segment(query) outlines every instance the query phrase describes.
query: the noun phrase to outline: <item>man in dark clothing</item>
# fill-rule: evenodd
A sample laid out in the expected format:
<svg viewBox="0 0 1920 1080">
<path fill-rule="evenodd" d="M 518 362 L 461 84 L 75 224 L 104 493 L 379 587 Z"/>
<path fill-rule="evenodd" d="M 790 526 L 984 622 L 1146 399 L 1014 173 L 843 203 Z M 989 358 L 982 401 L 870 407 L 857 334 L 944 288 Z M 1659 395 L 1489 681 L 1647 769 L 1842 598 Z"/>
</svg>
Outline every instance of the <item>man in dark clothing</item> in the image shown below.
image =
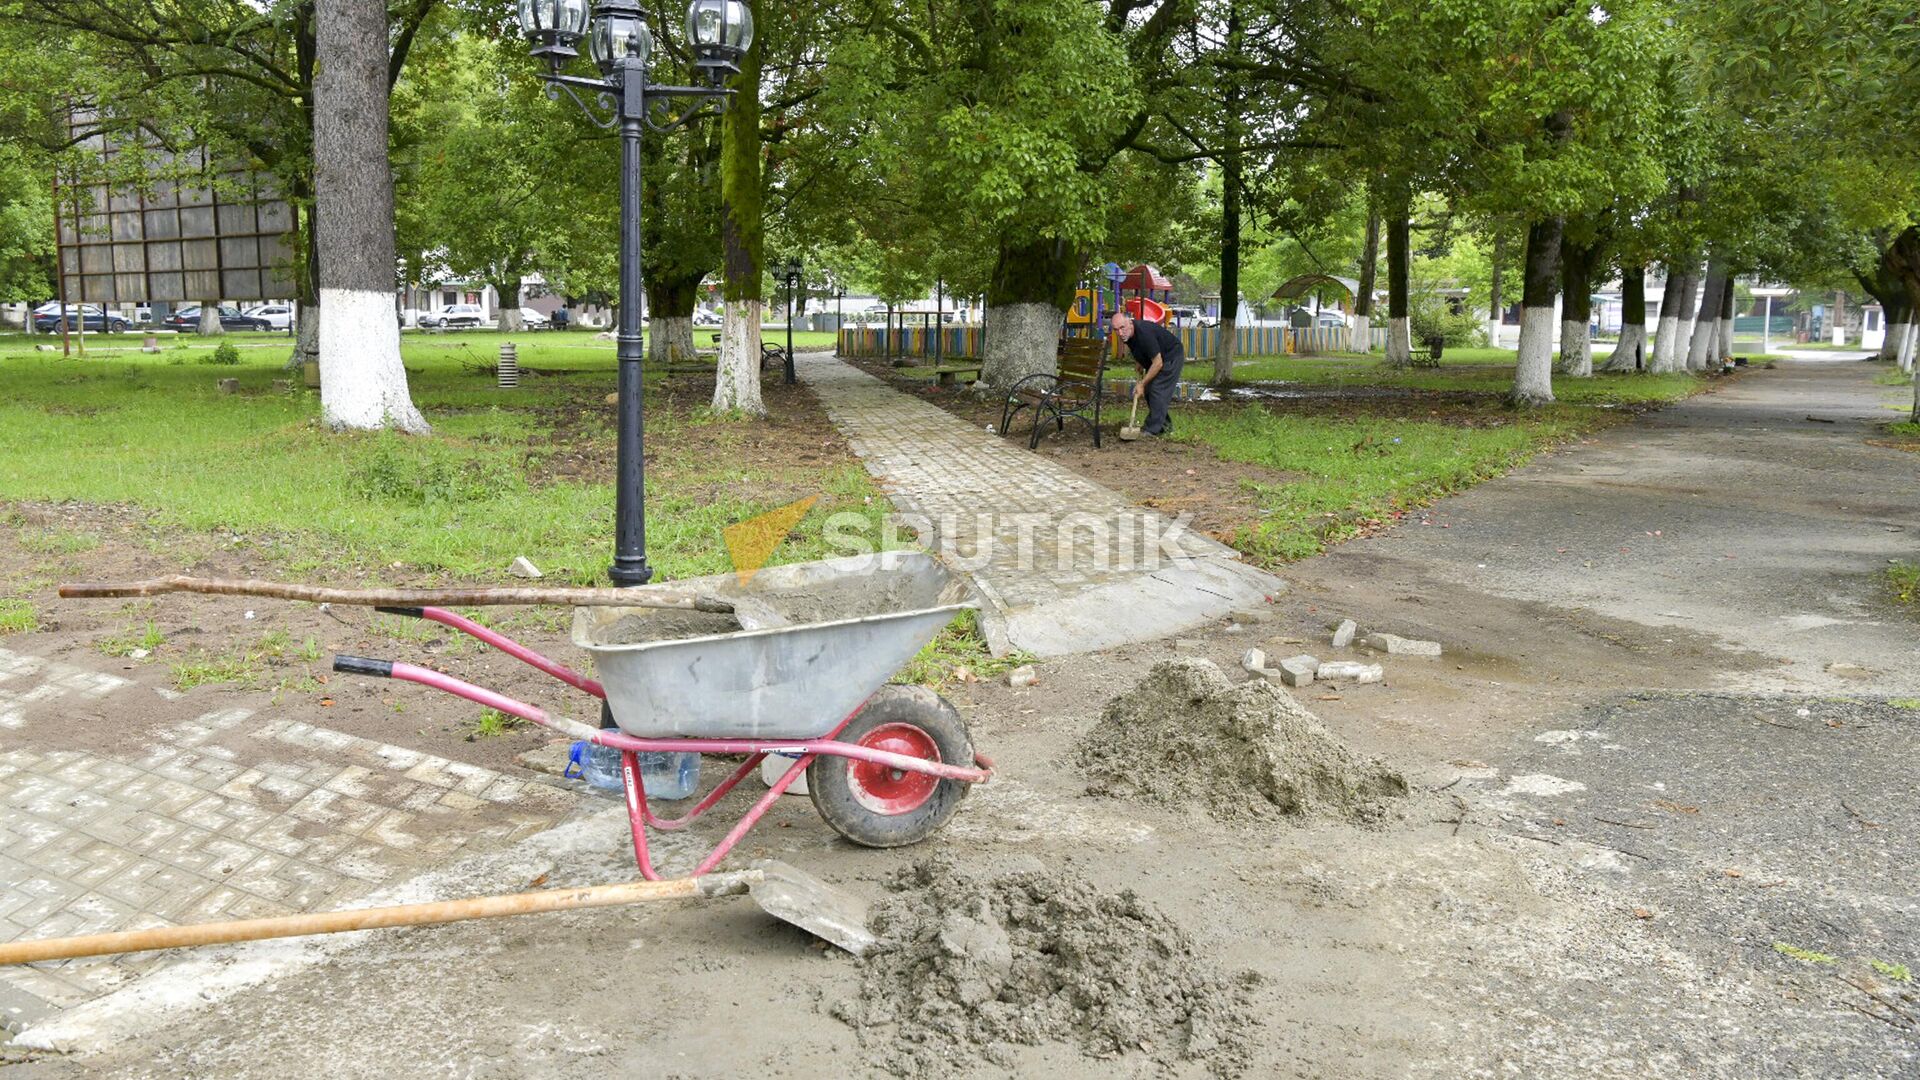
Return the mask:
<svg viewBox="0 0 1920 1080">
<path fill-rule="evenodd" d="M 1126 344 L 1141 372 L 1134 390 L 1136 404 L 1143 396 L 1147 404 L 1147 418 L 1142 430 L 1147 435 L 1162 436 L 1170 432 L 1169 406 L 1184 366 L 1184 350 L 1177 335 L 1155 322 L 1139 322 L 1123 310 L 1112 315 L 1113 329 L 1122 342 Z"/>
</svg>

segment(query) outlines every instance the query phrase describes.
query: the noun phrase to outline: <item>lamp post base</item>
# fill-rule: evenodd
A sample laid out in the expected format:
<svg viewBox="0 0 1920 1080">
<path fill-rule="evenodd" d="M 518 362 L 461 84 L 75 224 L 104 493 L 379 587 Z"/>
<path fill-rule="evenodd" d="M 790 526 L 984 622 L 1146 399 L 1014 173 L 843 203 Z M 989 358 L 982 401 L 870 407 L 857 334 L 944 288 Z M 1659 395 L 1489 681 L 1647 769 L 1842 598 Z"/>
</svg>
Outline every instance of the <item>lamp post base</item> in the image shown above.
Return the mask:
<svg viewBox="0 0 1920 1080">
<path fill-rule="evenodd" d="M 633 587 L 647 584 L 653 575 L 653 569 L 643 558 L 630 561 L 617 559 L 608 569 L 608 577 L 616 587 Z"/>
</svg>

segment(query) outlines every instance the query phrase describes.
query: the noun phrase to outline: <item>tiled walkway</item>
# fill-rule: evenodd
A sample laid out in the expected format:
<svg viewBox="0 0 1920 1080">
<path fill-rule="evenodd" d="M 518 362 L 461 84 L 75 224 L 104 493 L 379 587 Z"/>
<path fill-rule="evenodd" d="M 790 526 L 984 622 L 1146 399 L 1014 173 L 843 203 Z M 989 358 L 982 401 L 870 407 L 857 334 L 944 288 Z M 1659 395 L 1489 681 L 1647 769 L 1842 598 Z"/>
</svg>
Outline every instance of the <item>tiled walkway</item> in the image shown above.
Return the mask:
<svg viewBox="0 0 1920 1080">
<path fill-rule="evenodd" d="M 795 365 L 905 519 L 957 568 L 969 573 L 987 604 L 989 640 L 1047 656 L 1163 637 L 1260 602 L 1286 588 L 1280 580 L 1239 562 L 1235 551 L 1027 449 L 1024 440 L 1000 438 L 824 353 L 802 353 Z"/>
<path fill-rule="evenodd" d="M 119 754 L 36 747 L 36 733 L 56 731 L 64 712 L 92 698 L 113 709 L 135 709 L 154 692 L 110 675 L 0 649 L 0 921 L 0 942 L 330 909 L 460 853 L 503 846 L 554 822 L 576 807 L 578 795 L 542 784 L 240 707 L 220 708 L 168 729 L 140 752 Z M 0 968 L 0 1020 L 15 1029 L 59 1009 L 88 1000 L 168 963 L 174 954 L 149 953 Z"/>
</svg>

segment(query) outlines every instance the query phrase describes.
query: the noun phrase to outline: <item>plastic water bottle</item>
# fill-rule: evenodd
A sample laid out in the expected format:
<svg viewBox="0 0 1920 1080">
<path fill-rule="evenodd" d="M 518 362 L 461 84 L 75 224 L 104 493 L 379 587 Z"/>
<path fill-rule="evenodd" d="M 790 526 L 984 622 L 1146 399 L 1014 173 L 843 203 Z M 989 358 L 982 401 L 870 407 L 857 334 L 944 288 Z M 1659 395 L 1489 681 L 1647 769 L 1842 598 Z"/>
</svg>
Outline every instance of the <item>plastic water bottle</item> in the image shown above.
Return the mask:
<svg viewBox="0 0 1920 1080">
<path fill-rule="evenodd" d="M 650 799 L 675 800 L 688 798 L 699 788 L 700 754 L 693 752 L 641 752 L 637 756 L 643 790 Z M 583 741 L 575 741 L 570 748 L 569 764 L 563 775 L 569 778 L 584 779 L 589 786 L 599 790 L 622 791 L 624 786 L 621 771 L 621 752 L 614 748 Z"/>
<path fill-rule="evenodd" d="M 650 799 L 675 800 L 690 798 L 698 789 L 700 773 L 700 755 L 695 752 L 642 752 L 637 755 L 643 788 Z"/>
</svg>

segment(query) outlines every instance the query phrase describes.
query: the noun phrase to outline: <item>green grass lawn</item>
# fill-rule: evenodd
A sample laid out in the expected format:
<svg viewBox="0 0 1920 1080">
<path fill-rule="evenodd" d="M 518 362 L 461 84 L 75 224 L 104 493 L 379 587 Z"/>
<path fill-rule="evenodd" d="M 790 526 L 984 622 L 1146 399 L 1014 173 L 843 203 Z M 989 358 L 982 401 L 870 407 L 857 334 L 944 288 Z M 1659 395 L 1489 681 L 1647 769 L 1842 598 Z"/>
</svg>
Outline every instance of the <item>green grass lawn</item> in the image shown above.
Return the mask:
<svg viewBox="0 0 1920 1080">
<path fill-rule="evenodd" d="M 480 332 L 404 336 L 403 351 L 415 400 L 436 428 L 431 439 L 384 434 L 334 435 L 319 428 L 317 393 L 276 388 L 291 348 L 286 335 L 226 334 L 241 358 L 234 366 L 208 364 L 215 341 L 162 335 L 159 355 L 140 354 L 138 335 L 95 336 L 85 360 L 35 350 L 46 340 L 0 335 L 0 499 L 132 503 L 174 529 L 237 532 L 285 571 L 319 576 L 356 567 L 403 579 L 434 570 L 458 578 L 498 579 L 515 555 L 526 555 L 556 579 L 597 583 L 612 552 L 614 417 L 602 399 L 615 385 L 613 344 L 575 333 L 518 335 L 520 364 L 544 372 L 505 392 L 471 366 L 495 362 L 500 334 Z M 835 510 L 853 510 L 877 520 L 887 507 L 862 470 L 842 456 L 769 453 L 757 447 L 766 430 L 709 412 L 698 379 L 672 383 L 649 377 L 648 555 L 663 579 L 722 571 L 729 566 L 721 528 L 810 494 L 824 495 L 773 558 L 778 563 L 824 556 L 822 523 Z M 240 380 L 240 394 L 221 394 L 215 383 L 226 376 Z"/>
<path fill-rule="evenodd" d="M 1499 395 L 1508 392 L 1513 381 L 1514 355 L 1510 350 L 1478 349 L 1448 349 L 1439 367 L 1391 368 L 1379 357 L 1362 354 L 1336 354 L 1329 356 L 1264 356 L 1235 361 L 1235 379 L 1244 383 L 1275 381 L 1330 386 L 1390 386 L 1417 390 L 1474 392 Z M 1686 374 L 1600 374 L 1583 379 L 1555 375 L 1553 393 L 1561 402 L 1598 405 L 1675 400 L 1695 392 L 1704 384 L 1699 377 Z M 1212 364 L 1206 360 L 1188 363 L 1186 378 L 1203 382 L 1211 376 Z"/>
<path fill-rule="evenodd" d="M 1243 383 L 1271 381 L 1355 389 L 1388 386 L 1435 393 L 1430 409 L 1417 409 L 1418 398 L 1371 404 L 1363 397 L 1347 398 L 1325 409 L 1254 406 L 1185 410 L 1176 423 L 1175 439 L 1205 444 L 1226 460 L 1256 463 L 1291 474 L 1285 483 L 1254 484 L 1263 518 L 1237 535 L 1235 545 L 1260 559 L 1283 561 L 1307 557 L 1408 509 L 1428 503 L 1516 467 L 1543 448 L 1606 425 L 1622 407 L 1676 400 L 1704 389 L 1707 380 L 1691 375 L 1602 374 L 1582 379 L 1554 376 L 1555 405 L 1537 410 L 1512 410 L 1499 400 L 1512 385 L 1514 353 L 1505 349 L 1448 349 L 1439 368 L 1390 368 L 1377 356 L 1258 357 L 1236 364 L 1236 377 Z M 1205 379 L 1211 364 L 1189 364 L 1190 378 Z M 1484 400 L 1459 401 L 1458 392 L 1487 395 Z"/>
</svg>

